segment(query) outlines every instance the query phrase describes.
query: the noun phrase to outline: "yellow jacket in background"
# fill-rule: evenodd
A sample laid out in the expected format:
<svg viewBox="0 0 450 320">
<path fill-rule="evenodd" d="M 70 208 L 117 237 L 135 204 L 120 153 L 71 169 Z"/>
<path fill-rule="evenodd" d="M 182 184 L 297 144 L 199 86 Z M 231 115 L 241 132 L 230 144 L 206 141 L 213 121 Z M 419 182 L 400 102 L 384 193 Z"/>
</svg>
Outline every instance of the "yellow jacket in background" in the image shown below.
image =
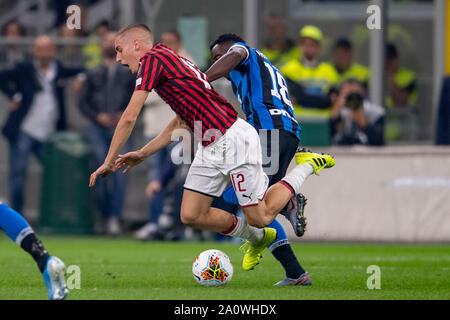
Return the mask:
<svg viewBox="0 0 450 320">
<path fill-rule="evenodd" d="M 395 72 L 394 77 L 394 82 L 397 87 L 407 90 L 411 92 L 408 99 L 408 106 L 412 106 L 416 104 L 418 96 L 416 80 L 416 76 L 415 72 L 409 69 L 403 68 L 399 68 L 397 72 Z M 389 94 L 386 99 L 386 107 L 393 107 L 394 103 L 392 98 Z"/>
<path fill-rule="evenodd" d="M 267 47 L 262 48 L 261 51 L 268 59 L 272 64 L 278 68 L 280 68 L 285 64 L 291 60 L 300 59 L 301 57 L 301 52 L 298 46 L 293 46 L 287 50 L 283 50 L 285 51 L 271 49 Z"/>
<path fill-rule="evenodd" d="M 330 62 L 331 67 L 335 70 L 339 77 L 338 83 L 339 82 L 340 83 L 345 80 L 351 78 L 352 78 L 356 79 L 362 83 L 367 87 L 368 84 L 370 79 L 370 72 L 369 68 L 366 67 L 357 63 L 352 63 L 348 69 L 342 73 L 339 73 L 337 69 L 334 64 Z"/>
<path fill-rule="evenodd" d="M 292 60 L 286 63 L 280 70 L 284 76 L 296 82 L 304 88 L 306 93 L 317 95 L 327 95 L 331 87 L 338 84 L 339 80 L 339 76 L 335 68 L 328 63 L 324 62 L 320 62 L 317 66 L 312 67 L 306 66 L 298 59 Z M 316 109 L 296 104 L 294 107 L 294 112 L 297 117 L 314 117 L 327 118 L 330 114 L 330 109 Z"/>
</svg>

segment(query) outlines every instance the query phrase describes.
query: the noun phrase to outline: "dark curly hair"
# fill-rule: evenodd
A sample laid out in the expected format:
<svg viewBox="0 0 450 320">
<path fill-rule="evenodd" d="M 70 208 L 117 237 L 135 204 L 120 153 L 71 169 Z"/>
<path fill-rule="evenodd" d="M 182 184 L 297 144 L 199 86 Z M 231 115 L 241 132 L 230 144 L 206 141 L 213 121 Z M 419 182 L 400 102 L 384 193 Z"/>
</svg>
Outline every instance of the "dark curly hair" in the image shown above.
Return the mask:
<svg viewBox="0 0 450 320">
<path fill-rule="evenodd" d="M 242 38 L 235 34 L 231 33 L 227 33 L 220 35 L 212 44 L 209 49 L 212 50 L 212 49 L 215 45 L 224 43 L 229 42 L 234 42 L 232 43 L 241 42 L 245 42 Z"/>
</svg>

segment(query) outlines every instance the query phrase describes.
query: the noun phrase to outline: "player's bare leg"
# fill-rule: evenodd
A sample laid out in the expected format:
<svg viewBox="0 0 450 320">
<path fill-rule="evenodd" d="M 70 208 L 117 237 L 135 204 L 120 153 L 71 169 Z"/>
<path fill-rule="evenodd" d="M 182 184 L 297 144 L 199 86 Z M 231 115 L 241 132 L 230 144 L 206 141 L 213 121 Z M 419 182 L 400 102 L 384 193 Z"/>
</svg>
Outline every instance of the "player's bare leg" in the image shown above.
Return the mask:
<svg viewBox="0 0 450 320">
<path fill-rule="evenodd" d="M 216 208 L 212 208 L 211 205 L 213 198 L 209 196 L 193 191 L 185 189 L 183 196 L 180 214 L 183 224 L 199 229 L 212 231 L 235 237 L 243 238 L 254 244 L 257 244 L 263 240 L 265 233 L 264 229 L 255 227 L 250 225 L 244 220 L 226 211 Z"/>
<path fill-rule="evenodd" d="M 328 155 L 320 155 L 309 152 L 305 152 L 305 154 L 300 156 L 301 160 L 296 163 L 299 164 L 279 182 L 271 186 L 268 190 L 265 199 L 259 201 L 257 205 L 249 206 L 243 208 L 244 213 L 249 224 L 258 227 L 264 226 L 270 224 L 283 209 L 293 197 L 296 198 L 300 191 L 301 187 L 305 181 L 311 174 L 320 172 L 324 168 L 329 168 L 334 166 L 334 159 Z M 247 250 L 244 256 L 243 266 L 247 266 L 247 271 L 259 263 L 262 256 L 261 254 L 265 247 L 249 243 Z M 295 219 L 290 219 L 296 233 L 298 235 L 300 223 Z M 298 216 L 297 208 L 295 207 L 288 213 L 294 216 Z M 317 157 L 319 157 L 323 160 L 318 161 Z"/>
<path fill-rule="evenodd" d="M 185 189 L 183 195 L 180 213 L 183 224 L 188 225 L 194 228 L 216 232 L 221 232 L 229 228 L 233 222 L 233 218 L 231 214 L 225 211 L 211 208 L 211 204 L 214 198 L 200 193 Z"/>
<path fill-rule="evenodd" d="M 244 207 L 242 207 L 246 220 L 250 226 L 264 228 L 259 230 L 266 230 L 263 239 L 258 243 L 247 242 L 242 247 L 245 252 L 242 264 L 244 270 L 252 270 L 260 261 L 264 249 L 276 239 L 276 230 L 271 228 L 264 227 L 272 223 L 276 216 L 290 200 L 292 196 L 291 192 L 287 187 L 277 183 L 271 187 L 269 189 L 265 200 L 261 200 L 255 205 Z"/>
<path fill-rule="evenodd" d="M 243 208 L 244 213 L 249 224 L 258 227 L 262 227 L 270 224 L 288 203 L 295 194 L 299 193 L 299 189 L 309 175 L 310 176 L 313 172 L 313 167 L 308 164 L 304 164 L 296 167 L 281 181 L 271 186 L 268 190 L 265 199 L 259 201 L 258 205 Z"/>
<path fill-rule="evenodd" d="M 268 190 L 265 199 L 259 201 L 257 205 L 249 207 L 243 208 L 246 217 L 249 224 L 258 227 L 264 226 L 270 224 L 294 196 L 300 193 L 301 187 L 308 177 L 314 173 L 317 174 L 324 168 L 330 168 L 334 166 L 335 160 L 329 155 L 318 154 L 307 151 L 301 150 L 296 155 L 297 166 L 292 170 L 279 182 L 271 186 Z M 297 226 L 293 226 L 295 231 Z"/>
<path fill-rule="evenodd" d="M 280 211 L 284 208 L 291 198 L 292 194 L 291 190 L 284 185 L 280 183 L 276 183 L 268 189 L 267 194 L 264 200 L 259 201 L 258 205 L 243 208 L 244 214 L 246 218 L 248 223 L 253 226 L 261 228 L 270 224 L 275 218 Z"/>
</svg>

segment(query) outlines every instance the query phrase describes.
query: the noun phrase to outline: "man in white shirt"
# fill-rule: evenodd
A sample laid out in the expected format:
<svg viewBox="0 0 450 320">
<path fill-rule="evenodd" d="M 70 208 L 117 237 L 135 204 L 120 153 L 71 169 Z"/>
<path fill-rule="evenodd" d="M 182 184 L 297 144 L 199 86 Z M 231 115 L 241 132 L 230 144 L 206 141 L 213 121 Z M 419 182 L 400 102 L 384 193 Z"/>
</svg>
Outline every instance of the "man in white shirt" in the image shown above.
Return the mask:
<svg viewBox="0 0 450 320">
<path fill-rule="evenodd" d="M 12 101 L 9 114 L 3 129 L 3 133 L 10 144 L 9 156 L 10 170 L 9 186 L 11 207 L 19 212 L 23 212 L 23 191 L 26 178 L 26 171 L 28 164 L 29 156 L 33 154 L 42 161 L 44 143 L 53 132 L 65 129 L 66 125 L 64 99 L 64 88 L 59 80 L 81 74 L 83 68 L 66 68 L 55 60 L 56 48 L 51 38 L 45 35 L 35 38 L 32 50 L 33 60 L 19 63 L 11 69 L 0 70 L 0 88 Z"/>
</svg>

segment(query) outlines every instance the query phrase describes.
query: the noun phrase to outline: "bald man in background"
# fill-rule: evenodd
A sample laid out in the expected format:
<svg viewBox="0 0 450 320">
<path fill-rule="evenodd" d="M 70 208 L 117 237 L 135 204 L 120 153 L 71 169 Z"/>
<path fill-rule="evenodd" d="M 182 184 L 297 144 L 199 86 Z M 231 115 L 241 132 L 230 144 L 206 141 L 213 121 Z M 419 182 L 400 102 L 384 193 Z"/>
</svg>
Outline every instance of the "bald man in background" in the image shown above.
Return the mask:
<svg viewBox="0 0 450 320">
<path fill-rule="evenodd" d="M 24 199 L 23 192 L 26 179 L 26 171 L 31 153 L 42 162 L 44 142 L 54 131 L 66 129 L 66 116 L 64 98 L 64 89 L 60 80 L 73 77 L 83 72 L 83 68 L 67 68 L 55 59 L 57 47 L 49 36 L 44 35 L 36 38 L 32 48 L 32 60 L 20 62 L 10 69 L 0 70 L 0 90 L 11 100 L 8 116 L 2 131 L 9 143 L 9 180 L 10 206 L 18 212 L 23 212 Z"/>
</svg>

